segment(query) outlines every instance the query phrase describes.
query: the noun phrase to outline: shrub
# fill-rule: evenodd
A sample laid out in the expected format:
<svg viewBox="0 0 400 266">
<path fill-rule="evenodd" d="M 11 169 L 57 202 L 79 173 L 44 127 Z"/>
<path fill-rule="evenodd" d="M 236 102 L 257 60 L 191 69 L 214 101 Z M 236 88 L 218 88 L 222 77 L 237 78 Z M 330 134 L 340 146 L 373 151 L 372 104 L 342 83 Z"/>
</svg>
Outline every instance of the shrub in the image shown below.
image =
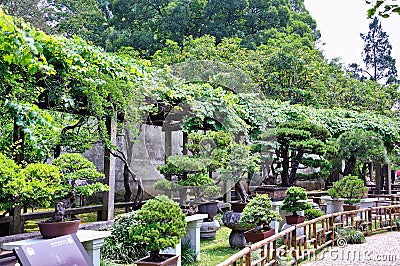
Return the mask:
<svg viewBox="0 0 400 266">
<path fill-rule="evenodd" d="M 102 259 L 109 260 L 116 263 L 125 263 L 129 264 L 134 263 L 134 261 L 146 255 L 147 254 L 146 247 L 145 243 L 140 243 L 132 241 L 129 234 L 130 227 L 138 224 L 135 218 L 135 212 L 129 212 L 131 213 L 122 214 L 116 217 L 113 224 L 110 229 L 111 233 L 111 236 L 105 239 L 104 244 L 101 250 Z"/>
<path fill-rule="evenodd" d="M 177 245 L 186 232 L 186 218 L 178 204 L 165 196 L 158 196 L 153 199 L 148 200 L 142 207 L 141 209 L 137 211 L 135 217 L 137 224 L 130 227 L 130 235 L 132 240 L 137 243 L 146 243 L 146 250 L 150 252 L 150 258 L 159 258 L 159 251 Z"/>
<path fill-rule="evenodd" d="M 283 201 L 283 205 L 281 207 L 282 210 L 285 210 L 294 214 L 292 215 L 297 215 L 297 211 L 301 211 L 309 209 L 313 208 L 312 207 L 310 203 L 306 202 L 308 198 L 307 193 L 305 189 L 300 187 L 292 186 L 286 190 L 286 196 Z"/>
<path fill-rule="evenodd" d="M 312 220 L 319 217 L 323 216 L 324 214 L 321 210 L 315 209 L 308 209 L 304 211 L 304 214 L 306 218 L 306 220 Z"/>
<path fill-rule="evenodd" d="M 272 220 L 281 221 L 282 219 L 279 214 L 273 210 L 269 210 L 272 206 L 271 201 L 267 194 L 257 194 L 256 197 L 252 198 L 243 210 L 242 214 L 239 220 L 239 224 L 244 227 L 251 228 L 255 227 L 257 231 L 263 229 L 270 229 L 269 224 Z"/>
<path fill-rule="evenodd" d="M 14 207 L 16 198 L 22 196 L 23 178 L 20 172 L 21 168 L 12 160 L 8 158 L 4 155 L 0 153 L 0 211 L 6 211 L 9 209 Z"/>
<path fill-rule="evenodd" d="M 341 198 L 345 198 L 347 203 L 352 203 L 359 202 L 361 198 L 365 196 L 366 191 L 368 190 L 364 185 L 364 181 L 357 177 L 358 176 L 353 176 L 349 175 L 344 177 L 340 180 L 333 183 L 333 187 L 328 190 L 328 195 L 336 199 Z"/>
<path fill-rule="evenodd" d="M 336 233 L 336 237 L 338 238 L 342 238 L 346 240 L 346 243 L 351 244 L 360 244 L 366 242 L 366 240 L 364 234 L 360 231 L 357 230 L 353 228 L 339 228 Z"/>
</svg>

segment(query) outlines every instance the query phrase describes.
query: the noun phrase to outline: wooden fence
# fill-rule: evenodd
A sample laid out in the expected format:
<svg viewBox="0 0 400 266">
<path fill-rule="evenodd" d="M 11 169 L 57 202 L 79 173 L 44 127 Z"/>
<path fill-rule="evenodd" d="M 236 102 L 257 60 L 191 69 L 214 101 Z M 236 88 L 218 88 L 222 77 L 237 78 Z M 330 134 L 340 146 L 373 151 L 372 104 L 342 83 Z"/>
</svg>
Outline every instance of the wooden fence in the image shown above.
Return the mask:
<svg viewBox="0 0 400 266">
<path fill-rule="evenodd" d="M 239 252 L 218 265 L 219 266 L 267 266 L 272 265 L 276 266 L 280 260 L 285 259 L 286 265 L 292 265 L 296 264 L 301 260 L 311 259 L 316 256 L 319 251 L 329 246 L 334 246 L 338 238 L 336 232 L 341 228 L 354 228 L 361 231 L 366 235 L 370 235 L 374 232 L 400 229 L 400 205 L 392 205 L 388 206 L 373 207 L 365 209 L 329 214 L 320 217 L 291 227 L 281 232 L 262 241 L 255 243 L 244 248 Z"/>
</svg>

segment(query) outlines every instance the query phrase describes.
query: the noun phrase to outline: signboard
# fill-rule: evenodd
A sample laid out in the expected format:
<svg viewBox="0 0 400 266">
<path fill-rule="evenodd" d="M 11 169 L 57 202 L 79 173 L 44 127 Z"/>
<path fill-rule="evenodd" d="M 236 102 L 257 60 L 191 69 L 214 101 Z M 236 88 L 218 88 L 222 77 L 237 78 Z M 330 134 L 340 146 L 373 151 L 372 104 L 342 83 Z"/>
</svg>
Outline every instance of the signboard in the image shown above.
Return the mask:
<svg viewBox="0 0 400 266">
<path fill-rule="evenodd" d="M 46 240 L 14 248 L 14 251 L 19 261 L 22 266 L 92 266 L 93 264 L 90 260 L 83 246 L 75 234 L 73 234 Z"/>
</svg>

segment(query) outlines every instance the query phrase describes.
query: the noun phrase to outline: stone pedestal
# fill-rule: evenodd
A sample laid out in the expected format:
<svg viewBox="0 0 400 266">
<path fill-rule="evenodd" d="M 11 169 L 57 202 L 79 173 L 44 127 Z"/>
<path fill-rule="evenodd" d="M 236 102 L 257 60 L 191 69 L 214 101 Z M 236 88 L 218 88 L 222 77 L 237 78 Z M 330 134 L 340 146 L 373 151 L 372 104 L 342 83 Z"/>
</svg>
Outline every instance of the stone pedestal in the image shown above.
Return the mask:
<svg viewBox="0 0 400 266">
<path fill-rule="evenodd" d="M 174 248 L 172 248 L 166 249 L 162 251 L 162 254 L 168 254 L 181 255 L 181 243 L 189 244 L 190 248 L 197 253 L 197 260 L 200 260 L 200 228 L 203 222 L 203 219 L 207 218 L 209 216 L 206 214 L 193 214 L 195 215 L 187 216 L 186 219 L 187 224 L 186 233 L 179 244 Z M 181 265 L 181 258 L 179 258 L 178 265 L 179 266 Z"/>
<path fill-rule="evenodd" d="M 208 239 L 215 238 L 216 236 L 216 232 L 220 229 L 220 225 L 218 221 L 216 220 L 209 221 L 205 220 L 202 224 L 200 228 L 200 238 L 203 239 Z"/>
<path fill-rule="evenodd" d="M 365 198 L 360 200 L 360 209 L 364 209 L 372 207 L 375 207 L 377 202 L 380 200 L 377 198 Z"/>
<path fill-rule="evenodd" d="M 339 212 L 343 212 L 343 200 L 339 199 L 333 199 L 329 196 L 324 196 L 320 198 L 323 200 L 324 200 L 327 205 L 327 214 L 329 214 Z"/>
<path fill-rule="evenodd" d="M 231 247 L 236 247 L 241 248 L 246 247 L 247 243 L 244 237 L 243 232 L 250 229 L 251 228 L 245 228 L 241 226 L 238 222 L 241 216 L 241 213 L 230 211 L 224 213 L 222 220 L 225 226 L 226 226 L 232 230 L 229 237 L 229 242 Z"/>
</svg>

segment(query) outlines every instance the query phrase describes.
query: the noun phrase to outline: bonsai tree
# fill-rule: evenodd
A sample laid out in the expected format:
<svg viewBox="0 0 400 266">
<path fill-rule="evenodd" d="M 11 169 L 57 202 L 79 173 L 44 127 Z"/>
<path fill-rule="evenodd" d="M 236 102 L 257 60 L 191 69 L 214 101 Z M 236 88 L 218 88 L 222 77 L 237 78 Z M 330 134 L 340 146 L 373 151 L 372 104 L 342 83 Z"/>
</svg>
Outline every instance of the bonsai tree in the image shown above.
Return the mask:
<svg viewBox="0 0 400 266">
<path fill-rule="evenodd" d="M 276 221 L 280 222 L 282 220 L 281 216 L 277 212 L 273 210 L 269 210 L 272 206 L 270 198 L 267 194 L 258 194 L 253 198 L 252 198 L 243 210 L 242 214 L 239 220 L 240 225 L 246 228 L 254 228 L 254 232 L 267 231 L 271 229 L 269 225 L 272 221 Z"/>
<path fill-rule="evenodd" d="M 307 198 L 307 193 L 305 189 L 300 187 L 293 186 L 293 187 L 288 188 L 286 191 L 286 196 L 283 201 L 283 205 L 281 207 L 282 210 L 286 210 L 288 212 L 292 212 L 293 216 L 298 216 L 297 212 L 305 210 L 310 209 L 312 208 L 311 204 L 307 202 L 308 196 Z"/>
<path fill-rule="evenodd" d="M 55 199 L 63 195 L 63 190 L 61 184 L 61 177 L 59 169 L 55 166 L 41 163 L 32 164 L 28 164 L 24 169 L 19 166 L 12 160 L 0 153 L 0 211 L 6 212 L 18 206 L 21 207 L 49 207 Z"/>
<path fill-rule="evenodd" d="M 349 175 L 344 177 L 340 180 L 333 183 L 333 187 L 328 190 L 328 195 L 335 199 L 345 198 L 345 204 L 353 204 L 361 201 L 359 200 L 364 197 L 368 189 L 368 188 L 364 186 L 364 181 L 356 176 Z"/>
<path fill-rule="evenodd" d="M 177 245 L 186 232 L 186 223 L 185 216 L 178 204 L 173 201 L 166 196 L 158 196 L 153 199 L 148 200 L 135 215 L 136 224 L 130 228 L 130 236 L 133 242 L 138 243 L 147 243 L 146 249 L 150 252 L 150 254 L 146 261 L 163 261 L 163 259 L 159 253 L 159 251 Z"/>
</svg>

